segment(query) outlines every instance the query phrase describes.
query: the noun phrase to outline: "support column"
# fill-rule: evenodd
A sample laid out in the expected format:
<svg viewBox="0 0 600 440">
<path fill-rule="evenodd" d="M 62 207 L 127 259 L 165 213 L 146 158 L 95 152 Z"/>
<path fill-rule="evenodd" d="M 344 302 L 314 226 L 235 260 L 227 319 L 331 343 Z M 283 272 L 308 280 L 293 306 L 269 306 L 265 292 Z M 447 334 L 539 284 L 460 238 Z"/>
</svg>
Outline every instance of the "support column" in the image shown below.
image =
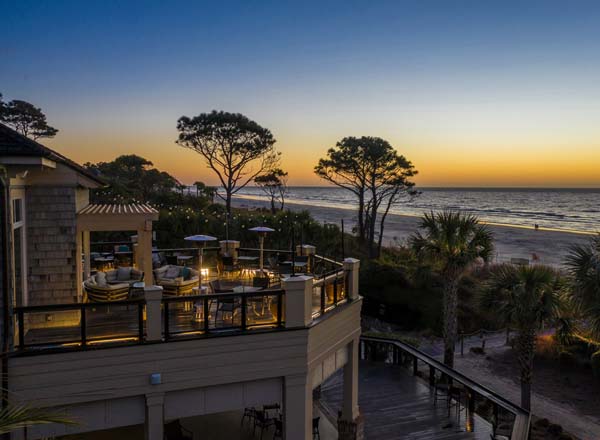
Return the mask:
<svg viewBox="0 0 600 440">
<path fill-rule="evenodd" d="M 338 440 L 363 440 L 363 419 L 359 412 L 358 401 L 358 376 L 360 343 L 358 336 L 347 345 L 348 355 L 348 359 L 343 371 L 343 397 L 342 410 L 338 422 Z"/>
<path fill-rule="evenodd" d="M 162 338 L 161 302 L 163 294 L 163 287 L 151 285 L 144 288 L 144 295 L 146 303 L 146 341 L 160 341 Z"/>
<path fill-rule="evenodd" d="M 138 245 L 137 249 L 138 257 L 138 268 L 144 272 L 144 280 L 147 286 L 153 283 L 152 249 L 152 232 L 145 230 L 138 230 Z"/>
<path fill-rule="evenodd" d="M 83 252 L 84 256 L 84 279 L 89 278 L 91 273 L 91 250 L 90 235 L 90 231 L 82 231 Z"/>
<path fill-rule="evenodd" d="M 296 327 L 305 327 L 311 324 L 312 320 L 312 308 L 313 278 L 310 276 L 290 276 L 282 280 L 282 287 L 285 292 L 284 298 L 285 300 L 285 327 L 295 328 Z"/>
<path fill-rule="evenodd" d="M 348 359 L 343 371 L 343 400 L 342 417 L 346 420 L 353 421 L 359 416 L 358 397 L 358 381 L 359 359 L 359 339 L 357 338 L 350 342 L 347 347 L 348 353 Z"/>
<path fill-rule="evenodd" d="M 146 394 L 146 406 L 145 429 L 145 440 L 164 440 L 164 393 L 153 393 L 151 394 Z"/>
<path fill-rule="evenodd" d="M 83 253 L 82 232 L 79 230 L 77 230 L 76 235 L 76 249 L 75 253 L 76 263 L 76 270 L 77 298 L 78 302 L 83 302 L 83 291 L 82 284 L 84 279 L 83 276 L 83 272 L 84 270 L 82 258 Z"/>
<path fill-rule="evenodd" d="M 284 440 L 312 440 L 312 425 L 313 411 L 312 388 L 309 374 L 299 374 L 301 375 L 285 376 L 284 381 Z"/>
</svg>

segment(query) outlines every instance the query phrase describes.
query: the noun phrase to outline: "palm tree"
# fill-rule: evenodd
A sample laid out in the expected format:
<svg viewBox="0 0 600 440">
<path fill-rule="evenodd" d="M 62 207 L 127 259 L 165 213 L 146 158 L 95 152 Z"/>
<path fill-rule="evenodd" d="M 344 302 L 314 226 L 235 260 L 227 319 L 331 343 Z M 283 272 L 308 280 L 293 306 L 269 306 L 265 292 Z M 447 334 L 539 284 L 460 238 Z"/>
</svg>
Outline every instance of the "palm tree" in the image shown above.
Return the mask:
<svg viewBox="0 0 600 440">
<path fill-rule="evenodd" d="M 504 324 L 517 330 L 516 345 L 517 353 L 520 370 L 521 392 L 521 406 L 527 410 L 531 408 L 531 389 L 533 366 L 537 332 L 544 323 L 550 322 L 554 323 L 564 317 L 563 308 L 563 295 L 564 287 L 560 276 L 554 269 L 543 265 L 527 266 L 500 265 L 492 269 L 489 279 L 482 292 L 481 305 L 484 310 L 491 311 Z"/>
<path fill-rule="evenodd" d="M 475 216 L 446 211 L 446 212 L 424 214 L 420 227 L 424 232 L 418 232 L 410 238 L 411 246 L 419 258 L 426 258 L 432 261 L 435 267 L 439 269 L 443 282 L 443 326 L 444 348 L 444 363 L 450 367 L 454 366 L 454 355 L 457 333 L 458 288 L 463 275 L 479 260 L 488 261 L 493 252 L 493 238 L 491 233 Z"/>
<path fill-rule="evenodd" d="M 54 411 L 49 409 L 33 406 L 29 404 L 13 404 L 7 403 L 0 410 L 0 434 L 4 434 L 12 432 L 18 429 L 34 425 L 55 423 L 69 425 L 75 424 L 75 422 L 67 417 L 64 413 Z"/>
<path fill-rule="evenodd" d="M 600 339 L 600 235 L 592 238 L 588 245 L 580 245 L 572 246 L 569 253 L 566 258 L 566 263 L 571 277 L 572 285 L 572 299 L 577 306 L 581 314 L 585 319 L 590 328 L 592 337 L 596 339 Z"/>
</svg>

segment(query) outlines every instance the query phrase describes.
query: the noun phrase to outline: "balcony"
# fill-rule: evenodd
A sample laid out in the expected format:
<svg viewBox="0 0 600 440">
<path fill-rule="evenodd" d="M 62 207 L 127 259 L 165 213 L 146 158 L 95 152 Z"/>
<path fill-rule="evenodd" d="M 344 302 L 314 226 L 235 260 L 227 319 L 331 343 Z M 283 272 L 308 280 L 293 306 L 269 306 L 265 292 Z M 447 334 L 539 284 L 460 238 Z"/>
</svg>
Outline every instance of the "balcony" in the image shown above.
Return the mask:
<svg viewBox="0 0 600 440">
<path fill-rule="evenodd" d="M 210 284 L 216 281 L 234 286 L 229 293 L 208 293 L 198 294 L 198 289 L 182 295 L 165 295 L 155 286 L 145 287 L 145 292 L 137 292 L 142 297 L 121 301 L 91 302 L 20 307 L 14 309 L 16 334 L 15 347 L 18 354 L 84 349 L 142 344 L 152 341 L 168 342 L 176 339 L 221 336 L 284 330 L 291 327 L 306 326 L 323 318 L 356 297 L 349 298 L 349 281 L 356 292 L 358 262 L 349 258 L 344 264 L 320 257 L 314 257 L 320 262 L 312 265 L 321 272 L 311 271 L 300 276 L 292 273 L 282 274 L 271 271 L 262 270 L 269 278 L 269 287 L 259 290 L 252 286 L 253 271 L 260 269 L 247 267 L 241 268 L 237 276 L 207 276 L 204 282 Z M 294 297 L 290 298 L 290 290 Z"/>
</svg>

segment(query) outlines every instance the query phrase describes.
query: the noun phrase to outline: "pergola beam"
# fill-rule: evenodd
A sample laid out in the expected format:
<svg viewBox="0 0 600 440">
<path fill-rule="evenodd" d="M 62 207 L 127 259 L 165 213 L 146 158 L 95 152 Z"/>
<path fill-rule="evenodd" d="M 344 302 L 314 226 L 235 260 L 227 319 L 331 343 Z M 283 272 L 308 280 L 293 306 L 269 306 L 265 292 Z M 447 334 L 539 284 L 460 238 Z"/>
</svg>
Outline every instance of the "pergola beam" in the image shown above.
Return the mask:
<svg viewBox="0 0 600 440">
<path fill-rule="evenodd" d="M 136 252 L 138 268 L 144 272 L 144 279 L 147 284 L 153 284 L 152 261 L 152 222 L 158 220 L 159 216 L 158 211 L 148 205 L 134 204 L 127 205 L 89 205 L 81 210 L 77 215 L 77 249 L 78 255 L 83 254 L 85 262 L 82 267 L 81 259 L 77 258 L 78 286 L 78 297 L 82 298 L 82 278 L 80 274 L 84 274 L 85 279 L 90 276 L 91 269 L 90 260 L 91 249 L 90 244 L 90 232 L 99 231 L 136 231 L 138 238 L 138 247 Z"/>
</svg>

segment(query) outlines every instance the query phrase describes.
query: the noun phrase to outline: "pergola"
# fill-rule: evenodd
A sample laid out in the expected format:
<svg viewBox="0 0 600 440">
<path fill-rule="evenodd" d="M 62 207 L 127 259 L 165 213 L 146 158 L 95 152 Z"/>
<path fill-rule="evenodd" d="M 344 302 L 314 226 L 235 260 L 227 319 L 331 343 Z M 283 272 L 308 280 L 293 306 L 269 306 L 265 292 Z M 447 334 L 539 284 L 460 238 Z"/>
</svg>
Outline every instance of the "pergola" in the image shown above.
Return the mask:
<svg viewBox="0 0 600 440">
<path fill-rule="evenodd" d="M 84 255 L 84 261 L 83 265 L 81 258 L 77 258 L 78 296 L 82 298 L 82 274 L 86 280 L 90 275 L 91 270 L 90 261 L 90 231 L 137 231 L 136 266 L 144 272 L 145 283 L 149 284 L 153 283 L 152 262 L 152 222 L 158 220 L 159 214 L 157 210 L 146 204 L 90 204 L 77 213 L 77 255 Z"/>
</svg>

